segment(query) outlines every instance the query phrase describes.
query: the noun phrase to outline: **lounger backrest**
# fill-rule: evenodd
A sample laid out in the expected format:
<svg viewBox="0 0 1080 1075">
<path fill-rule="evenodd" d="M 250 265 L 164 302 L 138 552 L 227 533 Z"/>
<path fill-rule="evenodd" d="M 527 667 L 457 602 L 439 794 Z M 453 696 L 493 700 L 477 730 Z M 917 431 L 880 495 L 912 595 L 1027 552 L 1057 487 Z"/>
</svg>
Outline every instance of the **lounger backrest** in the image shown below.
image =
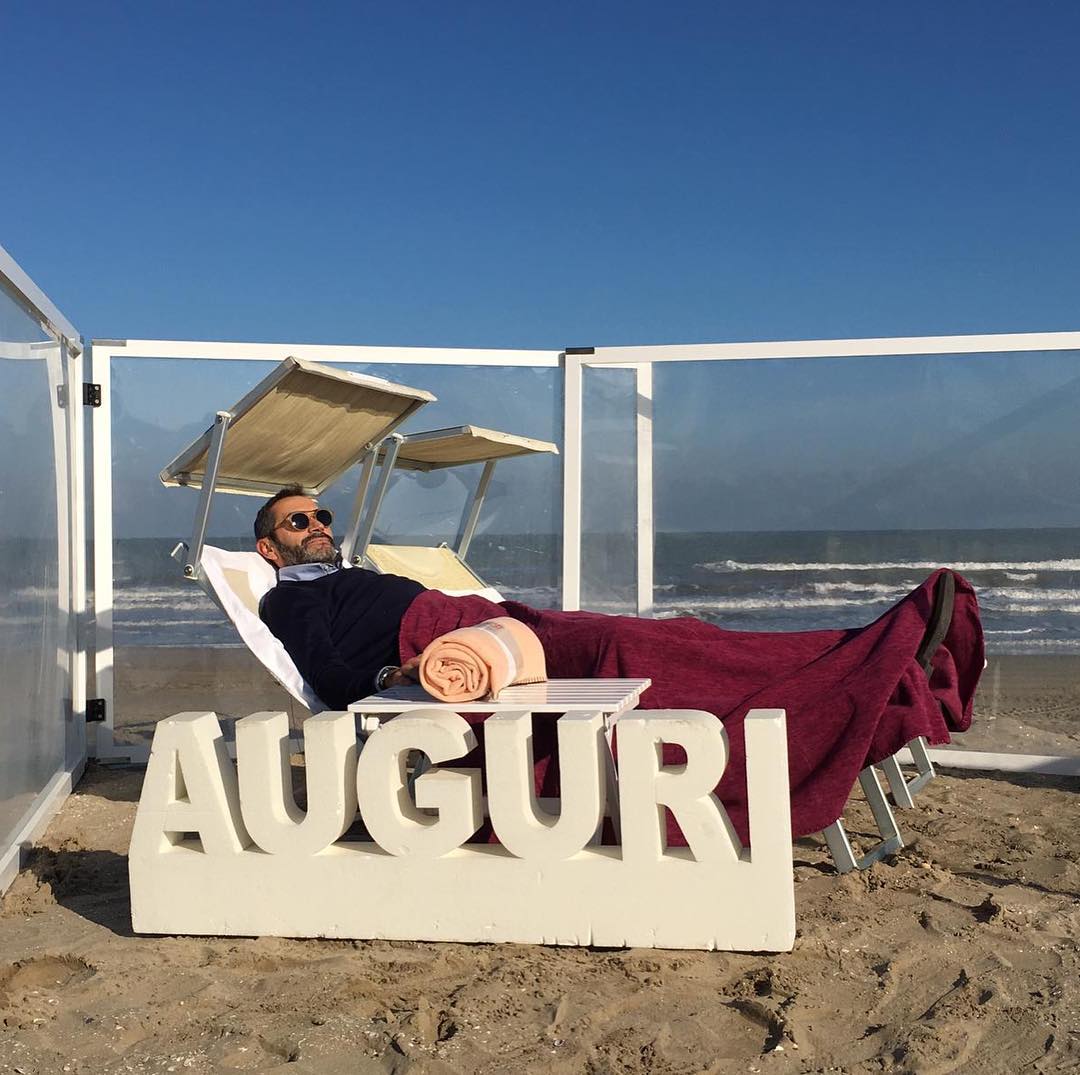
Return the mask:
<svg viewBox="0 0 1080 1075">
<path fill-rule="evenodd" d="M 295 698 L 313 713 L 323 711 L 326 707 L 300 673 L 282 644 L 270 631 L 259 617 L 258 608 L 260 598 L 276 584 L 276 572 L 258 553 L 230 551 L 207 545 L 203 549 L 201 562 L 202 574 L 201 581 L 212 597 L 226 613 L 244 642 L 275 679 Z"/>
<path fill-rule="evenodd" d="M 368 544 L 365 556 L 380 573 L 401 575 L 415 580 L 430 589 L 437 589 L 452 596 L 479 595 L 497 603 L 505 599 L 496 589 L 488 585 L 448 547 L 389 545 Z"/>
</svg>

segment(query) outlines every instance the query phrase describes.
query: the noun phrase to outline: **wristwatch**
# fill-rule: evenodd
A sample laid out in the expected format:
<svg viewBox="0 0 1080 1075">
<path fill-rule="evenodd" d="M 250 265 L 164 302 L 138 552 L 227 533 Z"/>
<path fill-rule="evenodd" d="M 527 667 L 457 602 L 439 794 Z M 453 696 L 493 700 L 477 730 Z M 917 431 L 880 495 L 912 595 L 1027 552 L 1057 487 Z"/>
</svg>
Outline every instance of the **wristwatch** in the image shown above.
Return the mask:
<svg viewBox="0 0 1080 1075">
<path fill-rule="evenodd" d="M 374 683 L 376 692 L 381 692 L 386 689 L 386 682 L 392 674 L 399 670 L 398 666 L 389 665 L 381 668 L 375 676 Z"/>
</svg>

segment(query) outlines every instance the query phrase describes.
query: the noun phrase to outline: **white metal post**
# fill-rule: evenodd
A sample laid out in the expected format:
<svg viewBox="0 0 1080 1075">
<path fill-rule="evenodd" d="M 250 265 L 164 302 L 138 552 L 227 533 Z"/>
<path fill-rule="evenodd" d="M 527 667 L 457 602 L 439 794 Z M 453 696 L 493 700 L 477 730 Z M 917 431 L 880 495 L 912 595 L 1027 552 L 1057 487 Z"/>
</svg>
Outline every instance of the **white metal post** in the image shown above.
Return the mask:
<svg viewBox="0 0 1080 1075">
<path fill-rule="evenodd" d="M 403 438 L 401 434 L 392 433 L 383 441 L 384 453 L 380 477 L 353 556 L 363 557 L 374 534 L 376 519 L 386 494 Z"/>
<path fill-rule="evenodd" d="M 92 380 L 101 386 L 102 406 L 93 409 L 91 420 L 92 521 L 94 576 L 94 607 L 92 637 L 92 661 L 95 697 L 103 699 L 105 707 L 105 720 L 88 730 L 88 753 L 94 757 L 110 755 L 113 751 L 114 711 L 113 590 L 113 507 L 111 453 L 112 438 L 111 421 L 111 360 L 109 352 L 93 349 L 91 357 Z"/>
<path fill-rule="evenodd" d="M 636 425 L 635 430 L 636 452 L 636 512 L 637 576 L 636 591 L 638 616 L 652 616 L 654 604 L 654 549 L 655 545 L 653 483 L 653 369 L 651 364 L 639 364 L 636 368 Z"/>
<path fill-rule="evenodd" d="M 209 523 L 210 512 L 221 464 L 225 439 L 233 415 L 227 411 L 218 411 L 215 416 L 215 422 L 207 455 L 207 460 L 196 511 L 192 537 L 184 567 L 185 577 L 195 580 L 199 578 L 201 556 Z"/>
<path fill-rule="evenodd" d="M 563 524 L 562 605 L 564 610 L 580 610 L 581 590 L 582 461 L 582 373 L 584 361 L 580 356 L 568 353 L 563 357 L 564 383 L 563 446 Z"/>
<path fill-rule="evenodd" d="M 363 460 L 359 482 L 353 505 L 347 530 L 340 549 L 342 561 L 359 564 L 360 558 L 355 555 L 364 504 L 366 500 L 379 448 L 375 446 L 368 451 Z"/>
<path fill-rule="evenodd" d="M 75 595 L 76 553 L 73 534 L 73 492 L 77 477 L 72 455 L 72 414 L 81 409 L 81 384 L 78 380 L 77 356 L 65 338 L 30 344 L 31 352 L 44 363 L 46 374 L 53 450 L 57 571 L 56 603 L 63 625 L 63 634 L 57 641 L 57 652 L 53 658 L 57 675 L 65 676 L 64 745 L 63 764 L 66 768 L 81 767 L 85 754 L 85 726 L 77 705 L 78 682 L 77 659 L 78 643 Z"/>
<path fill-rule="evenodd" d="M 467 555 L 478 521 L 481 509 L 495 468 L 496 459 L 486 461 L 467 515 L 457 547 L 457 554 L 463 561 Z"/>
<path fill-rule="evenodd" d="M 70 666 L 72 718 L 75 724 L 77 759 L 67 758 L 69 768 L 76 760 L 80 766 L 85 761 L 87 750 L 86 704 L 87 698 L 87 656 L 88 636 L 86 618 L 86 479 L 83 406 L 81 396 L 85 350 L 78 352 L 65 339 L 63 343 L 68 361 L 67 391 L 68 401 L 67 415 L 69 475 L 69 508 L 71 614 L 74 622 L 73 643 Z"/>
</svg>

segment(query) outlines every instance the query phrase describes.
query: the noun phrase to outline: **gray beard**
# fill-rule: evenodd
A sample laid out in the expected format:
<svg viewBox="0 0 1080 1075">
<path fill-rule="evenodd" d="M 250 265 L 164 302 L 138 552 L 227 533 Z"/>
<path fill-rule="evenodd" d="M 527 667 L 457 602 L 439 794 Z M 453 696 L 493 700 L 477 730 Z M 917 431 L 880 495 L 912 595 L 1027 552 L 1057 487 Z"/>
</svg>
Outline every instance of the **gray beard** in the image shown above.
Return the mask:
<svg viewBox="0 0 1080 1075">
<path fill-rule="evenodd" d="M 336 545 L 321 543 L 309 545 L 306 541 L 299 546 L 289 546 L 280 544 L 271 537 L 271 541 L 282 560 L 282 566 L 290 566 L 313 563 L 337 563 L 340 556 L 340 551 Z"/>
</svg>

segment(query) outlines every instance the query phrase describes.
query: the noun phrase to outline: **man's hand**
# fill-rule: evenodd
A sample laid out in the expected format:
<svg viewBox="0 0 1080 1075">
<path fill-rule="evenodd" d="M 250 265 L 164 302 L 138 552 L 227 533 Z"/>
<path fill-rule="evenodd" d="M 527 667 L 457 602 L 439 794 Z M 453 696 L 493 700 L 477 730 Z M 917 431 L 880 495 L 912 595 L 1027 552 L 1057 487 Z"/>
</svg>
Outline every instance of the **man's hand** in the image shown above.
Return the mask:
<svg viewBox="0 0 1080 1075">
<path fill-rule="evenodd" d="M 419 654 L 406 662 L 387 677 L 384 685 L 388 688 L 408 685 L 419 681 L 419 669 L 420 659 Z"/>
</svg>

